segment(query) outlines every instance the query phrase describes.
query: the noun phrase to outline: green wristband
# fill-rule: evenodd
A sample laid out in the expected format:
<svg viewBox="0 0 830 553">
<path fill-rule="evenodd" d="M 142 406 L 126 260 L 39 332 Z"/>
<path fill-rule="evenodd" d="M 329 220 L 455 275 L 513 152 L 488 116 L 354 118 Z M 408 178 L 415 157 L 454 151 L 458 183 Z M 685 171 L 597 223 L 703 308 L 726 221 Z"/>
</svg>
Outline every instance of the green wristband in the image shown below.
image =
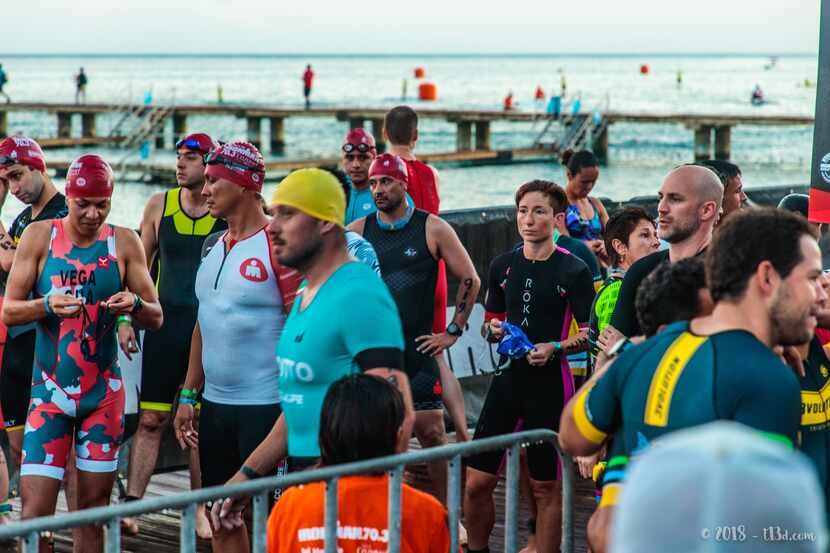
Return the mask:
<svg viewBox="0 0 830 553">
<path fill-rule="evenodd" d="M 132 317 L 129 315 L 124 314 L 117 317 L 117 325 L 119 326 L 123 324 L 132 325 Z"/>
<path fill-rule="evenodd" d="M 191 389 L 183 388 L 180 393 L 180 397 L 194 400 L 198 400 L 198 391 L 195 389 Z"/>
</svg>

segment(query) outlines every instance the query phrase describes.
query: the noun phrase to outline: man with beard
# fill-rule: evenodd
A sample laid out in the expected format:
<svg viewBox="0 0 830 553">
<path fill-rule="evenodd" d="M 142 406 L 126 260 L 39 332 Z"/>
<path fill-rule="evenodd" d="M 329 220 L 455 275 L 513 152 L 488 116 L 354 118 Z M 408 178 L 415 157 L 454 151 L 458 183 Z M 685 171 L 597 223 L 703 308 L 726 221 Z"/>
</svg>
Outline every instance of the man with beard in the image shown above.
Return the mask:
<svg viewBox="0 0 830 553">
<path fill-rule="evenodd" d="M 481 284 L 472 261 L 451 226 L 441 218 L 415 207 L 406 197 L 408 177 L 403 160 L 394 154 L 384 154 L 375 159 L 369 170 L 369 182 L 378 211 L 356 221 L 348 228 L 360 234 L 372 244 L 379 259 L 381 274 L 395 301 L 403 326 L 405 348 L 404 367 L 409 378 L 416 414 L 414 431 L 421 445 L 426 448 L 444 445 L 447 441 L 443 417 L 442 386 L 436 356 L 455 343 L 463 333 Z M 456 297 L 454 318 L 440 333 L 433 333 L 434 306 L 423 299 L 434 297 L 439 264 L 442 259 L 460 283 Z M 446 462 L 440 461 L 428 465 L 436 497 L 446 500 Z"/>
<path fill-rule="evenodd" d="M 671 263 L 687 257 L 702 255 L 711 242 L 713 230 L 718 220 L 723 198 L 723 187 L 716 173 L 707 167 L 692 165 L 685 165 L 675 169 L 666 176 L 658 192 L 658 238 L 669 242 L 669 248 L 642 258 L 627 271 L 622 283 L 612 319 L 597 342 L 604 353 L 623 337 L 634 337 L 642 334 L 636 316 L 635 300 L 637 291 L 644 278 L 667 258 Z"/>
<path fill-rule="evenodd" d="M 640 345 L 628 348 L 605 369 L 598 371 L 568 404 L 561 418 L 559 440 L 564 451 L 573 455 L 590 455 L 600 449 L 609 435 L 621 435 L 623 455 L 630 459 L 645 449 L 654 439 L 679 429 L 700 425 L 718 419 L 730 419 L 746 425 L 790 447 L 796 443 L 801 417 L 800 386 L 795 374 L 771 349 L 778 346 L 792 346 L 808 342 L 816 326 L 820 304 L 828 298 L 821 285 L 821 257 L 816 234 L 802 217 L 779 210 L 767 208 L 736 213 L 727 219 L 715 237 L 706 257 L 706 276 L 714 307 L 712 314 L 673 324 Z M 618 486 L 602 494 L 619 494 Z"/>
<path fill-rule="evenodd" d="M 292 173 L 276 187 L 269 210 L 273 216 L 268 228 L 273 254 L 281 265 L 294 268 L 306 277 L 305 285 L 295 301 L 276 348 L 274 370 L 279 372 L 279 391 L 282 404 L 282 413 L 265 438 L 228 482 L 235 483 L 273 472 L 279 461 L 288 457 L 288 471 L 299 471 L 317 464 L 320 457 L 318 438 L 322 403 L 329 386 L 344 375 L 360 372 L 379 376 L 396 385 L 403 395 L 406 415 L 401 430 L 402 447 L 406 449 L 414 417 L 408 379 L 403 370 L 403 339 L 400 320 L 392 297 L 375 272 L 363 263 L 353 259 L 347 251 L 344 226 L 345 196 L 336 178 L 330 172 L 319 169 L 302 169 Z M 213 504 L 212 517 L 215 530 L 218 524 L 225 531 L 236 531 L 242 524 L 240 513 L 246 503 L 244 499 L 229 499 Z M 356 310 L 360 317 L 343 316 Z"/>
<path fill-rule="evenodd" d="M 156 464 L 162 434 L 170 419 L 172 406 L 187 371 L 192 332 L 196 321 L 197 307 L 194 284 L 205 238 L 212 233 L 226 229 L 228 224 L 211 216 L 202 192 L 205 182 L 204 155 L 218 147 L 208 134 L 193 133 L 177 143 L 176 175 L 178 187 L 153 195 L 146 206 L 141 224 L 141 238 L 149 268 L 157 260 L 158 272 L 156 284 L 165 318 L 162 328 L 154 332 L 146 331 L 143 346 L 139 424 L 131 449 L 126 501 L 142 498 Z M 200 487 L 198 448 L 194 448 L 190 453 L 191 489 Z M 210 529 L 202 505 L 197 510 L 197 534 L 203 538 L 210 538 Z M 134 534 L 138 532 L 136 519 L 123 519 L 125 531 Z"/>
</svg>

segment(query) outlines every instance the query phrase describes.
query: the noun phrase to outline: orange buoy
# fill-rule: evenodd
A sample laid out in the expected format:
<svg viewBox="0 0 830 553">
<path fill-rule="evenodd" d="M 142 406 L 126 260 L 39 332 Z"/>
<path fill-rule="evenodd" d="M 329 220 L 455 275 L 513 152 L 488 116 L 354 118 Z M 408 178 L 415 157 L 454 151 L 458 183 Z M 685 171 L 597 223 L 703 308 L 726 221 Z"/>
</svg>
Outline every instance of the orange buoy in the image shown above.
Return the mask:
<svg viewBox="0 0 830 553">
<path fill-rule="evenodd" d="M 416 67 L 414 70 L 414 74 L 415 78 L 424 78 L 425 76 L 425 69 L 422 67 Z"/>
<path fill-rule="evenodd" d="M 419 100 L 426 101 L 433 101 L 437 100 L 437 86 L 433 83 L 425 82 L 418 85 L 418 96 Z"/>
<path fill-rule="evenodd" d="M 643 75 L 648 75 L 650 71 L 649 65 L 647 64 L 641 64 L 640 69 L 640 73 Z"/>
</svg>

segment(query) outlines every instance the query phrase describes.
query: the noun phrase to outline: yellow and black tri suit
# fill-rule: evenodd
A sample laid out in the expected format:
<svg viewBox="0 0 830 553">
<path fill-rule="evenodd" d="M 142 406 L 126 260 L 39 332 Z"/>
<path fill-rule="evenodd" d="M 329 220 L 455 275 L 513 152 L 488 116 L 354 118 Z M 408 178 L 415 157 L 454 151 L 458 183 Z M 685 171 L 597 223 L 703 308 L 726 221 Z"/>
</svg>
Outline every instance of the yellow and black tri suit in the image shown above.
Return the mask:
<svg viewBox="0 0 830 553">
<path fill-rule="evenodd" d="M 176 394 L 184 379 L 187 370 L 192 332 L 196 321 L 198 305 L 194 289 L 196 274 L 201 260 L 202 246 L 207 236 L 213 233 L 227 229 L 227 223 L 208 214 L 194 219 L 183 210 L 180 200 L 181 187 L 166 191 L 163 214 L 158 229 L 158 249 L 156 257 L 157 272 L 156 285 L 164 315 L 163 327 L 156 332 L 146 331 L 143 345 L 142 384 L 140 399 L 140 409 L 170 412 Z"/>
<path fill-rule="evenodd" d="M 804 364 L 805 376 L 800 378 L 801 390 L 801 413 L 800 448 L 811 460 L 815 466 L 825 500 L 825 504 L 830 510 L 830 360 L 819 339 L 815 337 L 811 341 L 807 360 Z"/>
<path fill-rule="evenodd" d="M 574 420 L 581 435 L 589 441 L 600 445 L 612 434 L 618 449 L 609 460 L 604 481 L 603 505 L 614 504 L 629 457 L 636 464 L 636 458 L 653 440 L 673 431 L 723 419 L 739 422 L 791 447 L 796 443 L 801 410 L 799 384 L 794 372 L 767 347 L 750 333 L 742 330 L 730 330 L 707 336 L 697 335 L 690 331 L 688 321 L 672 324 L 643 343 L 626 349 L 592 387 L 579 392 L 573 412 Z"/>
</svg>

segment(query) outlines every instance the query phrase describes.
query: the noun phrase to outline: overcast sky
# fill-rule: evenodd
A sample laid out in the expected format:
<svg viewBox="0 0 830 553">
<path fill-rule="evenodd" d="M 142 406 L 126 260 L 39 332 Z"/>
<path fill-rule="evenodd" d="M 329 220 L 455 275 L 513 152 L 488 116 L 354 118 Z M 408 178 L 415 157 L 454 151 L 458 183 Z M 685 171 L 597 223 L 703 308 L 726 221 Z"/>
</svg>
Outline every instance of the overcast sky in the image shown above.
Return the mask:
<svg viewBox="0 0 830 553">
<path fill-rule="evenodd" d="M 818 43 L 819 0 L 423 0 L 404 2 L 389 0 L 301 0 L 200 0 L 189 2 L 170 0 L 30 0 L 22 2 L 3 1 L 2 18 L 7 22 L 0 37 L 0 53 L 503 53 L 703 52 L 768 53 L 816 53 Z"/>
</svg>

